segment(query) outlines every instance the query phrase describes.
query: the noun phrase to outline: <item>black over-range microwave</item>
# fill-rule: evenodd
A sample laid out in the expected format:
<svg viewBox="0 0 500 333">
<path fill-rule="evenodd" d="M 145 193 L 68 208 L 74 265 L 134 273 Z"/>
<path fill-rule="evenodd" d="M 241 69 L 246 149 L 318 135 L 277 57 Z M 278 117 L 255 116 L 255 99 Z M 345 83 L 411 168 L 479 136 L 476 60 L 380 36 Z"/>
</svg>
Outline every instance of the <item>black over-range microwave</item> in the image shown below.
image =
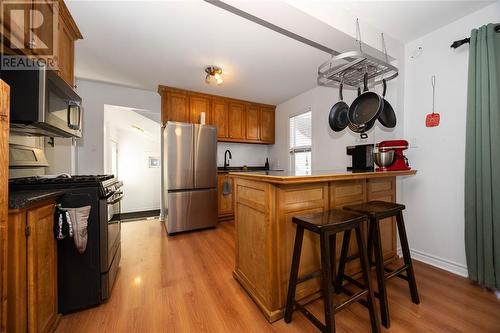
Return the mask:
<svg viewBox="0 0 500 333">
<path fill-rule="evenodd" d="M 1 77 L 10 87 L 10 114 L 11 132 L 28 135 L 58 137 L 82 137 L 82 120 L 81 97 L 61 78 L 52 70 L 47 70 L 44 65 L 35 69 L 11 70 L 1 70 Z"/>
</svg>

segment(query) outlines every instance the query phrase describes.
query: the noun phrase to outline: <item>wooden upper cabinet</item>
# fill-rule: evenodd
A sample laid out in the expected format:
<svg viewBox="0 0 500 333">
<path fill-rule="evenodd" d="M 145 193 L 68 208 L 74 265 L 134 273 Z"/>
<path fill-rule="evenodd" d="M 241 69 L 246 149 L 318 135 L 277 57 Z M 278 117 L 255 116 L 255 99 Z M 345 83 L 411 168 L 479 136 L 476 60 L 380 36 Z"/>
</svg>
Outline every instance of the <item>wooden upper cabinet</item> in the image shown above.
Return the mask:
<svg viewBox="0 0 500 333">
<path fill-rule="evenodd" d="M 275 143 L 275 109 L 268 107 L 262 107 L 260 110 L 260 119 L 261 117 L 260 126 L 260 138 L 262 142 L 269 143 Z"/>
<path fill-rule="evenodd" d="M 242 103 L 233 102 L 229 102 L 229 138 L 233 139 L 242 140 L 246 139 L 246 106 Z"/>
<path fill-rule="evenodd" d="M 189 123 L 200 123 L 200 114 L 205 111 L 206 117 L 206 123 L 217 126 L 217 133 L 218 141 L 225 142 L 258 143 L 274 143 L 275 129 L 274 111 L 275 107 L 271 105 L 267 105 L 200 93 L 160 85 L 157 90 L 161 97 L 161 121 L 163 127 L 169 121 L 175 121 Z"/>
<path fill-rule="evenodd" d="M 33 15 L 33 28 L 34 35 L 38 37 L 34 42 L 33 47 L 33 54 L 42 55 L 51 55 L 55 52 L 54 48 L 57 44 L 53 37 L 55 28 L 54 24 L 57 20 L 52 19 L 55 12 L 53 4 L 50 1 L 47 0 L 43 1 L 33 1 L 33 8 L 37 14 L 41 12 L 41 15 Z"/>
<path fill-rule="evenodd" d="M 189 98 L 190 119 L 189 122 L 191 123 L 200 124 L 200 118 L 203 111 L 205 114 L 205 120 L 207 124 L 211 123 L 210 102 L 211 102 L 209 98 L 200 96 L 192 96 L 192 94 Z"/>
<path fill-rule="evenodd" d="M 229 138 L 228 124 L 229 126 L 228 103 L 226 100 L 220 99 L 213 99 L 212 104 L 212 115 L 213 123 L 217 128 L 218 138 Z"/>
<path fill-rule="evenodd" d="M 59 76 L 72 86 L 74 85 L 74 41 L 64 21 L 60 20 L 59 22 L 58 35 L 58 44 L 59 44 L 57 61 L 58 65 L 58 72 Z"/>
<path fill-rule="evenodd" d="M 27 252 L 28 306 L 28 332 L 49 332 L 56 322 L 58 314 L 57 301 L 57 246 L 53 231 L 54 204 L 49 204 L 33 210 L 29 210 L 27 214 L 27 221 L 29 229 L 29 234 Z"/>
<path fill-rule="evenodd" d="M 187 94 L 181 93 L 169 92 L 167 95 L 167 121 L 187 122 L 186 123 L 190 122 L 189 98 Z"/>
<path fill-rule="evenodd" d="M 61 78 L 67 82 L 70 86 L 74 87 L 74 72 L 75 50 L 75 41 L 83 38 L 75 22 L 63 1 L 59 1 L 58 39 L 58 48 L 57 55 L 58 73 Z"/>
<path fill-rule="evenodd" d="M 259 106 L 252 104 L 248 104 L 246 110 L 246 140 L 253 140 L 257 141 L 260 140 L 260 117 Z"/>
<path fill-rule="evenodd" d="M 23 15 L 12 15 L 12 12 L 7 4 L 1 10 L 2 14 L 0 20 L 2 26 L 0 30 L 1 39 L 4 53 L 9 54 L 18 54 L 27 53 L 32 54 L 28 48 L 29 46 L 29 30 L 24 23 L 30 21 L 30 10 L 33 4 L 27 1 L 18 3 L 13 6 L 17 10 L 22 10 Z"/>
</svg>

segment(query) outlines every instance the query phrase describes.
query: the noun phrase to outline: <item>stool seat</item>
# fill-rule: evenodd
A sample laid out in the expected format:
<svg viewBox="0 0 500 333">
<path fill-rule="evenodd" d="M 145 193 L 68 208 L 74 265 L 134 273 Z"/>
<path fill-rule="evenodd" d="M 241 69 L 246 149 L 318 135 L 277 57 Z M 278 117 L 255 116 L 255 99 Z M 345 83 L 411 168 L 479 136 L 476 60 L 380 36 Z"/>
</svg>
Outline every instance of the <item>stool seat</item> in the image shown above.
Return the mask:
<svg viewBox="0 0 500 333">
<path fill-rule="evenodd" d="M 368 215 L 372 218 L 382 218 L 390 216 L 395 216 L 399 212 L 405 210 L 405 205 L 391 202 L 379 201 L 371 201 L 369 202 L 345 206 L 344 209 L 350 211 Z"/>
<path fill-rule="evenodd" d="M 343 230 L 364 221 L 366 221 L 367 217 L 366 215 L 341 209 L 333 209 L 319 213 L 313 213 L 300 215 L 292 217 L 292 222 L 296 223 L 302 226 L 307 230 L 318 233 L 322 231 L 339 230 Z"/>
</svg>

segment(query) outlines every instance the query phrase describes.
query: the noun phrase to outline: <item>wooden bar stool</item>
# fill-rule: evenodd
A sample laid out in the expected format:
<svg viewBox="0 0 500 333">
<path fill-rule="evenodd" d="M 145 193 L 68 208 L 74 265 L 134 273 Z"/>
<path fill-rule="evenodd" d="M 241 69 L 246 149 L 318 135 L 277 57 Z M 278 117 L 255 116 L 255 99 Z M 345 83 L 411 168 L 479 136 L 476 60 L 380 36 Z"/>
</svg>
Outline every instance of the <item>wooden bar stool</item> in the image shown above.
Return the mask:
<svg viewBox="0 0 500 333">
<path fill-rule="evenodd" d="M 360 224 L 366 221 L 367 216 L 343 210 L 335 209 L 321 213 L 304 215 L 293 217 L 292 222 L 296 223 L 297 227 L 290 275 L 285 314 L 285 322 L 290 324 L 294 307 L 300 310 L 320 331 L 328 333 L 335 332 L 334 314 L 365 295 L 370 317 L 372 332 L 380 332 L 378 317 L 375 311 L 373 296 L 369 275 L 367 253 L 361 231 Z M 335 281 L 335 266 L 336 234 L 342 231 L 355 229 L 360 256 L 364 284 L 360 291 L 352 294 L 350 298 L 338 305 L 334 305 L 332 299 Z M 322 298 L 324 302 L 325 325 L 321 322 L 304 307 L 310 303 L 300 304 L 295 299 L 296 286 L 301 283 L 321 275 Z M 304 229 L 320 235 L 321 270 L 299 278 L 298 276 Z"/>
<path fill-rule="evenodd" d="M 386 286 L 386 280 L 396 276 L 408 281 L 412 302 L 416 304 L 420 304 L 410 253 L 407 236 L 405 229 L 402 211 L 406 208 L 404 205 L 395 203 L 380 201 L 371 201 L 366 203 L 346 206 L 343 208 L 350 211 L 368 215 L 369 219 L 368 244 L 368 251 L 369 265 L 372 266 L 372 252 L 375 251 L 375 262 L 377 278 L 378 292 L 374 294 L 379 298 L 380 304 L 382 323 L 386 328 L 390 328 L 390 321 L 388 304 Z M 382 248 L 380 226 L 380 221 L 389 217 L 396 217 L 397 225 L 404 261 L 404 266 L 394 270 L 384 267 L 384 262 Z M 349 245 L 350 232 L 348 230 L 344 235 L 336 284 L 340 287 L 344 279 L 351 283 L 355 284 L 359 287 L 360 283 L 343 274 L 344 273 Z M 401 274 L 406 271 L 406 275 Z"/>
</svg>

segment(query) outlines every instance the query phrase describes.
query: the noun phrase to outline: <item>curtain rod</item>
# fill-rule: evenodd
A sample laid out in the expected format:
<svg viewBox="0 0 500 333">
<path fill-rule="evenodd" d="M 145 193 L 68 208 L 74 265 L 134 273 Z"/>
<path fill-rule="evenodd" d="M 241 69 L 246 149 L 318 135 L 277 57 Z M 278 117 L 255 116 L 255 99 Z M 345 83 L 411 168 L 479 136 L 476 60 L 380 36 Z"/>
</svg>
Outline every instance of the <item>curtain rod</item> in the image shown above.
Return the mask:
<svg viewBox="0 0 500 333">
<path fill-rule="evenodd" d="M 464 44 L 470 43 L 470 37 L 468 37 L 461 40 L 458 40 L 453 42 L 450 47 L 455 49 L 463 45 Z M 500 24 L 499 24 L 495 26 L 494 30 L 496 33 L 500 33 Z"/>
</svg>

